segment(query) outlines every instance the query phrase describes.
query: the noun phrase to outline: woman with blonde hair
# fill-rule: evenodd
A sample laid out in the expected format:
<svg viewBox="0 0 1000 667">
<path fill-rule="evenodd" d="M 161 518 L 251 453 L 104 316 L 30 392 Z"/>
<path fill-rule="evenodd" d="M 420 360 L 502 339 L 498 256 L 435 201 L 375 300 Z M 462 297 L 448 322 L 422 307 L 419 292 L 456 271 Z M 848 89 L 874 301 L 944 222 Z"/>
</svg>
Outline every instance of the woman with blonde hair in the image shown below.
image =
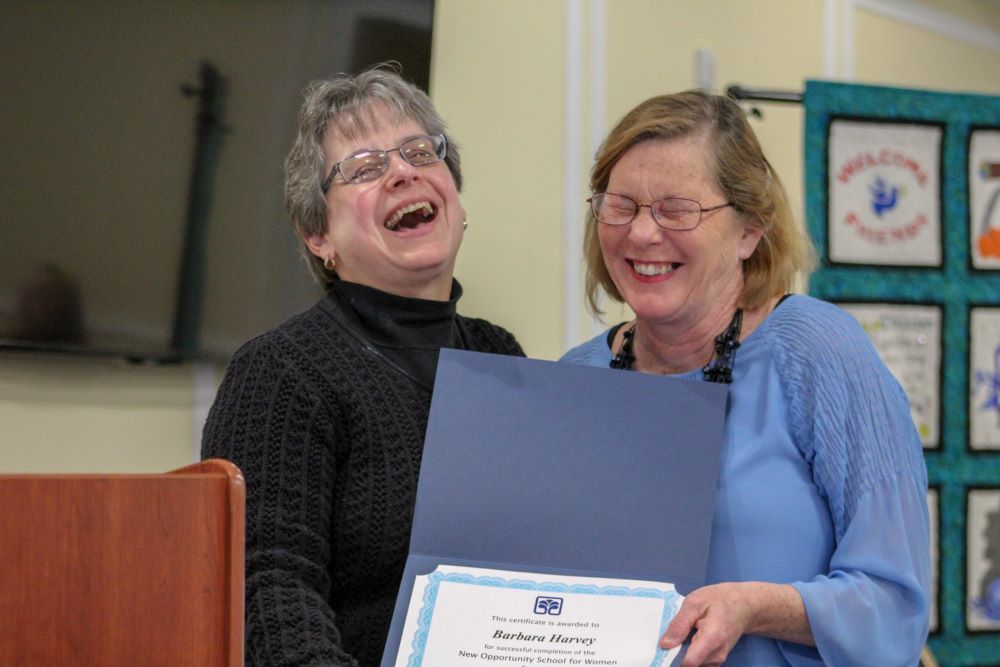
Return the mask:
<svg viewBox="0 0 1000 667">
<path fill-rule="evenodd" d="M 592 172 L 585 247 L 590 305 L 597 311 L 599 290 L 630 306 L 636 317 L 566 353 L 564 361 L 729 384 L 730 388 L 705 587 L 690 592 L 659 643 L 666 649 L 691 639 L 682 665 L 916 665 L 927 634 L 930 579 L 926 468 L 906 397 L 857 323 L 839 307 L 792 292 L 797 278 L 810 268 L 811 246 L 791 214 L 782 186 L 738 105 L 725 97 L 690 91 L 647 99 L 624 116 L 601 144 Z"/>
</svg>

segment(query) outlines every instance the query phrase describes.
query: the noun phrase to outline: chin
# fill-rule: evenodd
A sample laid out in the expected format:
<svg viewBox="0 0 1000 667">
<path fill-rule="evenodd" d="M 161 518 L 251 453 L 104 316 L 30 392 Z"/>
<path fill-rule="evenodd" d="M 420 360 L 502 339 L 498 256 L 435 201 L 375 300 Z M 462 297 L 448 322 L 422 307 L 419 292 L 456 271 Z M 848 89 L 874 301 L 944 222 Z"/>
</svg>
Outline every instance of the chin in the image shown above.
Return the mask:
<svg viewBox="0 0 1000 667">
<path fill-rule="evenodd" d="M 652 298 L 648 296 L 635 297 L 634 295 L 625 295 L 625 299 L 626 303 L 635 314 L 638 319 L 646 321 L 656 321 L 669 319 L 676 315 L 677 309 L 675 305 L 668 302 L 662 297 L 658 297 Z"/>
<path fill-rule="evenodd" d="M 455 254 L 447 252 L 419 252 L 417 253 L 409 254 L 396 264 L 400 269 L 418 274 L 435 273 L 447 273 L 450 278 L 455 264 Z"/>
</svg>

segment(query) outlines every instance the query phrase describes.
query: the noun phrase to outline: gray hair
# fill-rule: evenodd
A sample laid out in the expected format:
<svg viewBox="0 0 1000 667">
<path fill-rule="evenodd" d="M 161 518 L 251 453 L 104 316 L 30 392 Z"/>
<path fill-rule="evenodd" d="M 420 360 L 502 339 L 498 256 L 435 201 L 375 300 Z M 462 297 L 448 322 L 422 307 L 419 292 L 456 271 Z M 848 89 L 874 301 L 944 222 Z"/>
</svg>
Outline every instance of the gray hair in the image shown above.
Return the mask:
<svg viewBox="0 0 1000 667">
<path fill-rule="evenodd" d="M 306 237 L 325 234 L 327 228 L 327 206 L 321 184 L 327 175 L 324 171 L 326 160 L 323 144 L 328 131 L 333 131 L 348 139 L 358 138 L 376 129 L 376 112 L 385 112 L 396 122 L 415 121 L 429 134 L 445 134 L 448 147 L 445 161 L 460 192 L 462 185 L 459 148 L 446 131 L 444 123 L 426 93 L 383 65 L 374 67 L 356 76 L 341 74 L 329 79 L 314 81 L 304 91 L 305 100 L 300 110 L 297 137 L 285 160 L 285 179 L 284 200 L 287 213 L 300 241 L 300 247 L 314 277 L 326 289 L 336 278 L 336 272 L 325 268 L 323 260 L 310 252 L 305 242 Z"/>
</svg>

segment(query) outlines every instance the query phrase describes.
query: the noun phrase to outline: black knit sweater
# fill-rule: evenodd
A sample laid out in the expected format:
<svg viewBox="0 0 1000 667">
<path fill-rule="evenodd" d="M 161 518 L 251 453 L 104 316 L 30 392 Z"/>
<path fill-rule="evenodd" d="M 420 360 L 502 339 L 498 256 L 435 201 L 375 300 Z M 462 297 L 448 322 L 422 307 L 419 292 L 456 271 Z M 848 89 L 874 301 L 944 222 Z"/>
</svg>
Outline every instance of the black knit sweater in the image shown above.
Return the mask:
<svg viewBox="0 0 1000 667">
<path fill-rule="evenodd" d="M 229 459 L 241 468 L 247 484 L 246 663 L 259 666 L 340 665 L 379 665 L 407 553 L 436 357 L 440 347 L 456 347 L 485 352 L 524 355 L 511 334 L 483 320 L 456 316 L 454 304 L 461 292 L 456 282 L 450 303 L 400 298 L 367 288 L 341 283 L 314 307 L 244 345 L 232 359 L 209 416 L 203 436 L 202 456 Z"/>
</svg>

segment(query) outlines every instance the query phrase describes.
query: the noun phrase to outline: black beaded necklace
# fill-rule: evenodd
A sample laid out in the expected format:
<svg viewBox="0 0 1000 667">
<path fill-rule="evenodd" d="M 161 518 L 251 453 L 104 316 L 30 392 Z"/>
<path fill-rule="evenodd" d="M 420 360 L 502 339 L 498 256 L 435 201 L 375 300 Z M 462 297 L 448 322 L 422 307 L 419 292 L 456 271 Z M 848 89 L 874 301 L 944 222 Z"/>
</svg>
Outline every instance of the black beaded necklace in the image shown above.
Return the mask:
<svg viewBox="0 0 1000 667">
<path fill-rule="evenodd" d="M 737 349 L 740 345 L 739 338 L 741 330 L 743 310 L 737 308 L 727 328 L 715 338 L 715 347 L 713 357 L 702 370 L 704 381 L 728 384 L 732 384 L 732 373 Z M 621 350 L 610 360 L 610 368 L 632 370 L 635 360 L 634 347 L 635 324 L 630 329 L 624 332 Z"/>
</svg>

